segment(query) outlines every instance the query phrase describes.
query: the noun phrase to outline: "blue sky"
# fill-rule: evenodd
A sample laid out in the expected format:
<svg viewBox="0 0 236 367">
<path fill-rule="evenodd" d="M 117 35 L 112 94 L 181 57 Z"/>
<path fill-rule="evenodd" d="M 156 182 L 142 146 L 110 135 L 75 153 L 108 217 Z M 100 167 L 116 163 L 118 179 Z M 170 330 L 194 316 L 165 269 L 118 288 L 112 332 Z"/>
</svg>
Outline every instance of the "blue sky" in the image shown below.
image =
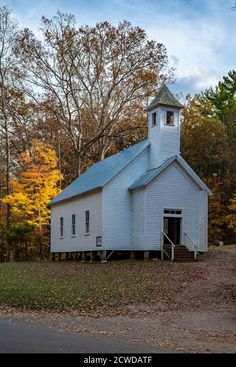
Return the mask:
<svg viewBox="0 0 236 367">
<path fill-rule="evenodd" d="M 79 23 L 93 25 L 97 22 L 107 20 L 115 25 L 124 19 L 128 20 L 134 25 L 138 25 L 146 30 L 149 37 L 163 43 L 167 48 L 169 59 L 169 65 L 175 68 L 175 85 L 171 88 L 176 92 L 189 93 L 193 94 L 215 85 L 229 70 L 236 69 L 236 11 L 230 10 L 236 0 L 86 0 L 0 0 L 0 5 L 8 5 L 17 19 L 21 27 L 29 27 L 37 34 L 42 14 L 48 17 L 54 16 L 57 10 L 75 14 Z"/>
</svg>

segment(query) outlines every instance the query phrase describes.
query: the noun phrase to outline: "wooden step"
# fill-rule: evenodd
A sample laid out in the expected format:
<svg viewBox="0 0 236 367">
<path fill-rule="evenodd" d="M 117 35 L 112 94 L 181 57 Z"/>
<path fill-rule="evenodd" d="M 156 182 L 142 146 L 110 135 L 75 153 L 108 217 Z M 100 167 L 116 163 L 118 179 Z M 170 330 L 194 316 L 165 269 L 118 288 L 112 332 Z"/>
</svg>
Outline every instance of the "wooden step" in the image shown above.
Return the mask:
<svg viewBox="0 0 236 367">
<path fill-rule="evenodd" d="M 179 245 L 174 248 L 174 261 L 182 262 L 195 261 L 194 254 L 194 252 L 193 251 L 189 251 L 186 247 L 182 245 Z M 165 256 L 169 259 L 171 259 L 172 247 L 171 245 L 167 244 L 166 243 L 163 247 L 164 252 Z"/>
</svg>

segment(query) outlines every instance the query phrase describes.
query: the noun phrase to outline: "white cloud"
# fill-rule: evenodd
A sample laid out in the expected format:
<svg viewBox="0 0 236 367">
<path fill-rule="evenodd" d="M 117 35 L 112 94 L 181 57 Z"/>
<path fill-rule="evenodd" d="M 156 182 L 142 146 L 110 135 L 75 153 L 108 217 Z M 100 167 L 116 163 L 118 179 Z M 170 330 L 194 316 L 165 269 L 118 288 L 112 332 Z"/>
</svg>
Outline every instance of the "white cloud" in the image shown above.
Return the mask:
<svg viewBox="0 0 236 367">
<path fill-rule="evenodd" d="M 183 86 L 183 92 L 196 92 L 214 85 L 230 70 L 236 68 L 236 50 L 235 46 L 236 32 L 236 13 L 230 10 L 231 0 L 218 1 L 214 0 L 192 0 L 187 2 L 180 0 L 144 0 L 140 1 L 130 0 L 99 0 L 95 1 L 72 0 L 68 3 L 63 0 L 41 0 L 32 3 L 32 7 L 20 6 L 14 8 L 21 25 L 30 27 L 39 35 L 38 31 L 41 15 L 44 14 L 49 17 L 55 15 L 57 9 L 77 14 L 81 24 L 87 23 L 92 25 L 96 22 L 106 19 L 115 24 L 124 19 L 130 20 L 132 24 L 142 26 L 150 37 L 166 45 L 169 58 L 170 66 L 175 68 L 176 72 L 175 76 L 179 86 Z M 26 4 L 30 0 L 22 0 L 22 4 Z M 15 2 L 8 0 L 10 4 Z"/>
<path fill-rule="evenodd" d="M 234 48 L 233 44 L 230 45 L 227 35 L 227 30 L 221 22 L 213 17 L 210 22 L 208 17 L 192 20 L 181 18 L 176 20 L 174 19 L 170 22 L 164 17 L 157 19 L 156 26 L 147 28 L 149 37 L 157 39 L 166 45 L 169 55 L 170 65 L 176 68 L 176 79 L 184 79 L 188 80 L 192 79 L 193 83 L 191 89 L 196 91 L 207 88 L 211 86 L 215 86 L 219 80 L 225 74 L 232 68 L 235 67 L 233 60 L 227 59 L 227 46 Z"/>
</svg>

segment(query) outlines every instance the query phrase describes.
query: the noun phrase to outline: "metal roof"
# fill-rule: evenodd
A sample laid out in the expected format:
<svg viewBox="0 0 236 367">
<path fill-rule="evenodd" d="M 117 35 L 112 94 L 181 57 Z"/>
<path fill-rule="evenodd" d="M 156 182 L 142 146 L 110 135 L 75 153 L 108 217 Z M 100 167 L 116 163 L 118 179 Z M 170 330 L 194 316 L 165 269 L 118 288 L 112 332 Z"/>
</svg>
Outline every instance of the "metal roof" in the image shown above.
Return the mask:
<svg viewBox="0 0 236 367">
<path fill-rule="evenodd" d="M 147 110 L 150 111 L 156 108 L 161 105 L 178 108 L 181 109 L 185 107 L 174 97 L 174 96 L 170 91 L 166 85 L 164 84 L 161 88 L 158 94 L 153 100 L 148 107 Z"/>
<path fill-rule="evenodd" d="M 178 163 L 181 167 L 195 183 L 199 188 L 207 192 L 209 196 L 213 194 L 212 193 L 206 185 L 181 156 L 173 156 L 166 160 L 163 164 L 156 168 L 146 171 L 146 173 L 140 176 L 129 188 L 129 190 L 132 190 L 141 187 L 145 186 L 150 183 L 153 179 L 157 177 L 168 167 L 174 162 Z"/>
<path fill-rule="evenodd" d="M 151 143 L 147 140 L 146 140 L 134 145 L 129 148 L 111 156 L 97 163 L 92 166 L 76 179 L 57 196 L 49 203 L 49 207 L 54 204 L 74 197 L 102 187 L 124 168 L 128 164 L 136 157 L 146 149 Z"/>
</svg>

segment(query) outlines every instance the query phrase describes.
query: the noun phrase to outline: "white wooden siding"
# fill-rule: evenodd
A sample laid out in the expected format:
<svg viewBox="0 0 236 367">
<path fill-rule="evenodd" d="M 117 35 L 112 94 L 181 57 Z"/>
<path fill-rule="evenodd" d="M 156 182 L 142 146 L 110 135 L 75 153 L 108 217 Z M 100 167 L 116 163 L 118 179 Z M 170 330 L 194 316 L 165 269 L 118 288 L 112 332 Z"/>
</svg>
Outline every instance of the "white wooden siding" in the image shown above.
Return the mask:
<svg viewBox="0 0 236 367">
<path fill-rule="evenodd" d="M 51 211 L 51 252 L 62 252 L 85 251 L 96 250 L 96 236 L 102 236 L 102 192 L 96 192 L 82 197 L 73 199 L 69 201 L 52 206 Z M 89 210 L 90 214 L 90 234 L 86 236 L 85 229 L 85 210 Z M 76 236 L 72 237 L 72 214 L 75 214 L 76 220 Z M 64 234 L 63 238 L 60 238 L 60 217 L 64 217 Z"/>
<path fill-rule="evenodd" d="M 175 155 L 179 155 L 180 149 L 180 126 L 179 128 L 180 121 L 180 117 L 179 110 L 174 108 L 168 107 L 158 107 L 155 111 L 150 112 L 148 116 L 148 129 L 149 139 L 151 143 L 150 150 L 150 168 L 154 168 L 160 165 L 167 159 Z M 166 125 L 166 111 L 170 111 L 174 112 L 174 126 Z M 152 128 L 152 113 L 157 112 L 157 125 Z"/>
<path fill-rule="evenodd" d="M 202 252 L 207 250 L 206 240 L 207 222 L 206 212 L 207 204 L 206 202 L 207 194 L 205 196 L 176 163 L 174 163 L 158 177 L 151 182 L 145 189 L 133 191 L 133 208 L 137 208 L 139 211 L 133 211 L 133 247 L 141 250 L 160 250 L 160 232 L 163 227 L 163 212 L 164 208 L 178 208 L 182 209 L 182 231 L 187 232 L 195 243 L 204 243 L 204 247 L 200 248 Z M 186 243 L 189 249 L 193 250 L 193 246 L 190 241 Z M 201 227 L 199 223 L 200 214 L 203 210 L 204 205 L 204 214 L 201 218 Z M 139 227 L 144 228 L 143 233 L 140 233 Z M 201 239 L 199 234 L 203 230 Z M 139 224 L 143 220 L 144 224 Z M 144 200 L 146 192 L 146 200 Z M 142 210 L 142 213 L 138 212 Z"/>
<path fill-rule="evenodd" d="M 198 201 L 199 190 L 197 187 L 179 167 L 176 163 L 175 163 L 163 172 L 159 178 L 153 180 L 147 187 L 147 201 L 146 205 L 147 211 L 147 243 L 149 247 L 158 247 L 160 250 L 160 232 L 163 227 L 163 212 L 164 208 L 181 208 L 183 217 L 182 222 L 182 228 L 183 232 L 187 232 L 194 242 L 198 242 L 198 210 L 199 212 Z M 190 248 L 189 243 L 188 246 Z"/>
<path fill-rule="evenodd" d="M 132 248 L 141 247 L 141 249 L 144 245 L 146 241 L 146 221 L 144 208 L 145 206 L 146 192 L 147 191 L 142 188 L 133 191 L 132 198 L 132 234 L 133 232 L 132 239 Z"/>
<path fill-rule="evenodd" d="M 161 122 L 160 137 L 159 142 L 160 148 L 160 164 L 161 164 L 166 160 L 171 157 L 175 155 L 179 155 L 180 148 L 179 123 L 179 110 L 178 110 L 171 108 L 164 108 L 164 106 L 161 110 Z M 174 112 L 174 126 L 166 124 L 166 117 L 167 111 L 171 111 Z"/>
<path fill-rule="evenodd" d="M 160 133 L 160 126 L 161 112 L 160 108 L 156 108 L 158 109 L 151 111 L 148 115 L 148 138 L 151 143 L 150 147 L 149 164 L 149 168 L 153 168 L 158 166 L 159 164 L 159 159 L 160 151 L 159 147 Z M 156 116 L 157 122 L 155 126 L 152 126 L 152 113 L 155 113 L 156 111 Z"/>
<path fill-rule="evenodd" d="M 107 249 L 116 249 L 131 250 L 131 200 L 132 194 L 127 188 L 148 169 L 148 152 L 146 150 L 141 154 L 125 168 L 109 182 L 103 187 L 103 246 Z"/>
</svg>

